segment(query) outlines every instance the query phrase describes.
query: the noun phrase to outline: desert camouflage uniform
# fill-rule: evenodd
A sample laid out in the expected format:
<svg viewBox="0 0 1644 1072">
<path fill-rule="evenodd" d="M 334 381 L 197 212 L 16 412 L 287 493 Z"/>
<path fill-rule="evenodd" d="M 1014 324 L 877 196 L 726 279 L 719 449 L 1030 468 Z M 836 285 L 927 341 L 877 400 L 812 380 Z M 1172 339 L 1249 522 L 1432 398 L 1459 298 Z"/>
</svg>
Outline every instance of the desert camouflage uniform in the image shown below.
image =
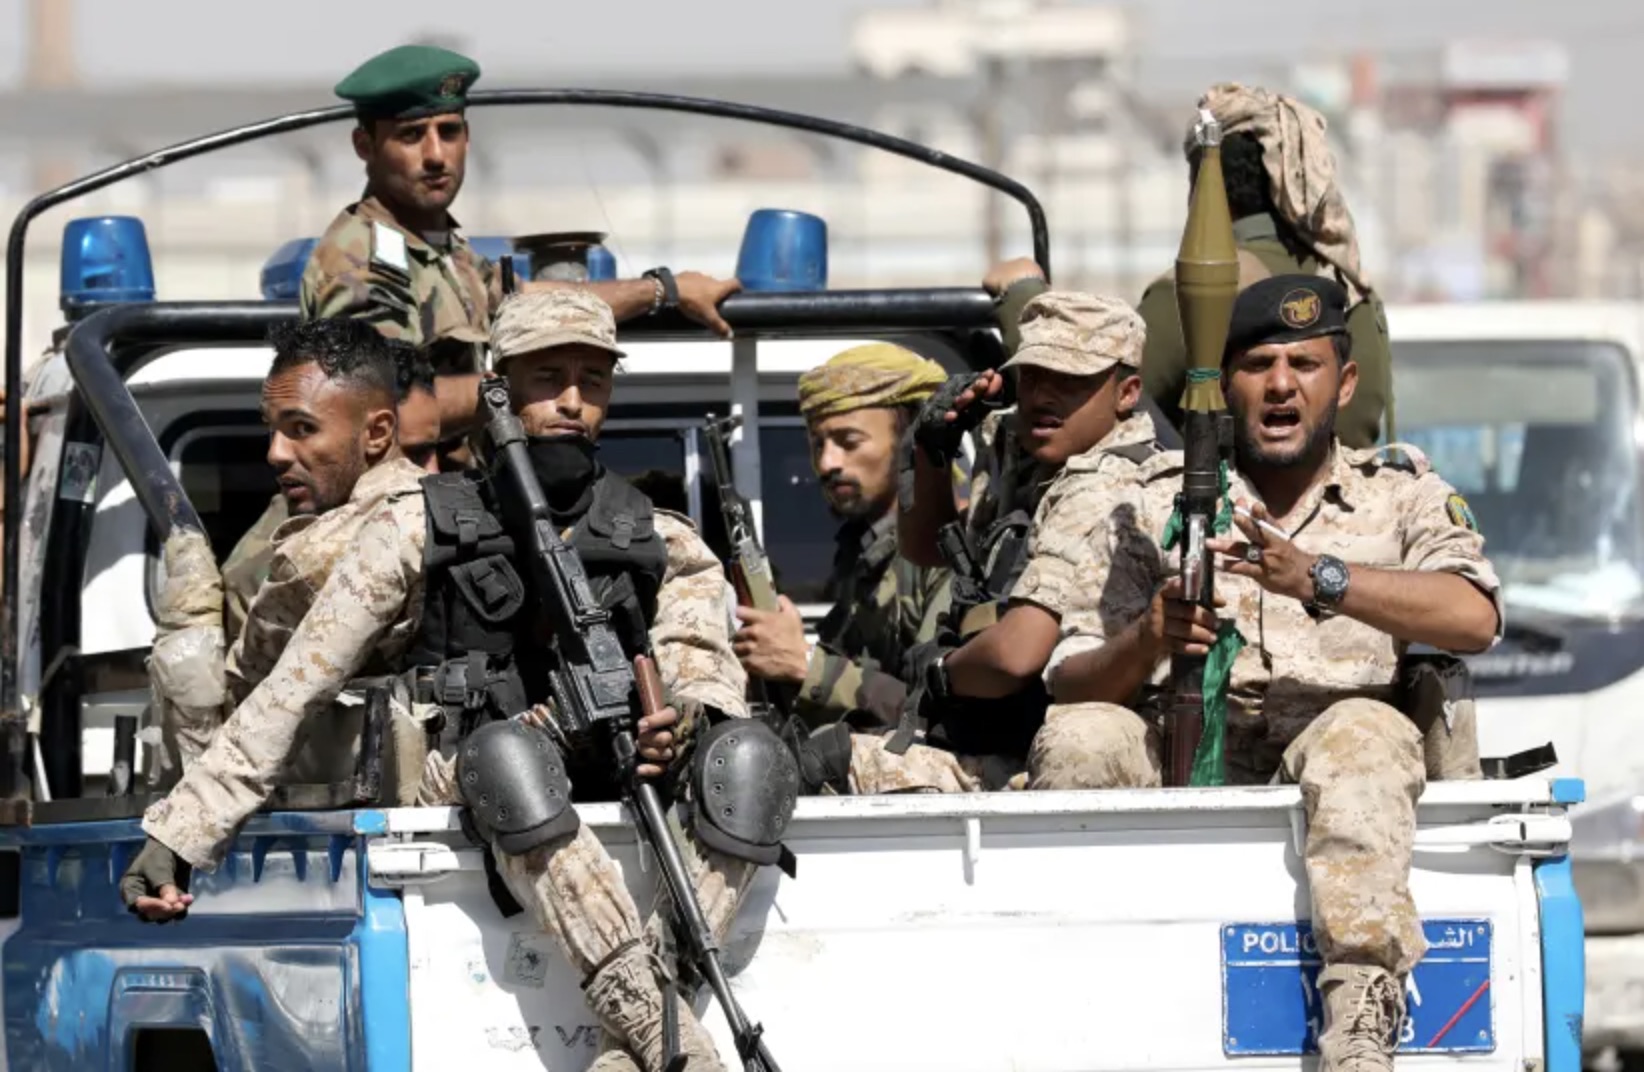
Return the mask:
<svg viewBox="0 0 1644 1072">
<path fill-rule="evenodd" d="M 393 665 L 416 633 L 421 607 L 425 519 L 420 470 L 401 460 L 368 470 L 346 506 L 322 515 L 293 518 L 276 534 L 270 579 L 258 594 L 246 629 L 228 656 L 229 692 L 240 704 L 205 755 L 189 769 L 173 793 L 147 810 L 143 829 L 197 867 L 214 868 L 240 825 L 264 802 L 312 716 L 325 712 L 346 681 Z M 656 527 L 667 543 L 669 560 L 650 634 L 666 693 L 686 723 L 707 704 L 731 715 L 744 715 L 745 674 L 731 652 L 725 626 L 724 579 L 718 562 L 685 518 L 658 511 Z M 610 951 L 599 947 L 605 919 L 638 920 L 619 875 L 586 830 L 555 873 L 575 878 L 567 888 L 586 890 L 586 916 L 551 902 L 554 888 L 531 857 L 498 863 L 503 872 L 533 877 L 534 885 L 518 882 L 515 893 L 566 946 L 570 960 L 585 971 Z M 721 889 L 703 893 L 704 906 L 717 927 L 728 921 L 733 889 L 753 865 L 716 866 Z M 455 803 L 448 757 L 430 755 L 420 803 Z M 577 862 L 592 852 L 604 867 L 584 868 Z M 541 863 L 560 856 L 551 846 Z"/>
<path fill-rule="evenodd" d="M 346 317 L 365 319 L 388 337 L 426 347 L 440 339 L 468 345 L 454 351 L 436 346 L 429 351 L 437 373 L 481 371 L 483 347 L 488 342 L 490 321 L 501 299 L 501 277 L 495 266 L 475 253 L 458 231 L 457 221 L 449 220 L 449 243 L 442 249 L 420 235 L 402 228 L 379 199 L 369 196 L 343 210 L 330 225 L 309 258 L 302 280 L 300 304 L 303 318 Z"/>
<path fill-rule="evenodd" d="M 1284 780 L 1301 785 L 1308 825 L 1304 858 L 1314 903 L 1314 928 L 1325 963 L 1375 965 L 1403 977 L 1422 956 L 1426 947 L 1408 888 L 1417 800 L 1427 782 L 1422 737 L 1410 719 L 1391 705 L 1396 667 L 1406 645 L 1345 615 L 1314 623 L 1299 602 L 1267 594 L 1252 580 L 1223 572 L 1216 585 L 1247 643 L 1234 662 L 1228 693 L 1226 752 L 1229 781 L 1239 785 Z M 1333 554 L 1348 563 L 1383 569 L 1456 573 L 1490 595 L 1501 615 L 1500 587 L 1465 504 L 1415 450 L 1350 451 L 1337 445 L 1326 478 L 1297 506 L 1293 540 L 1304 552 Z M 1181 454 L 1161 454 L 1133 473 L 1067 474 L 1052 491 L 1070 510 L 1091 520 L 1090 535 L 1063 548 L 1061 569 L 1088 598 L 1063 620 L 1063 637 L 1046 670 L 1047 682 L 1066 657 L 1098 647 L 1145 613 L 1157 588 L 1175 569 L 1158 544 L 1181 484 Z M 1110 704 L 1055 706 L 1031 756 L 1032 787 L 1058 789 L 1159 785 L 1160 773 L 1157 720 L 1167 662 L 1144 691 L 1139 714 Z M 1233 475 L 1230 496 L 1254 500 L 1242 477 Z"/>
<path fill-rule="evenodd" d="M 291 516 L 284 495 L 275 494 L 264 512 L 247 532 L 243 534 L 222 564 L 221 571 L 224 598 L 223 621 L 226 634 L 232 643 L 244 626 L 252 601 L 262 584 L 267 580 L 272 562 L 272 541 L 274 532 Z"/>
</svg>

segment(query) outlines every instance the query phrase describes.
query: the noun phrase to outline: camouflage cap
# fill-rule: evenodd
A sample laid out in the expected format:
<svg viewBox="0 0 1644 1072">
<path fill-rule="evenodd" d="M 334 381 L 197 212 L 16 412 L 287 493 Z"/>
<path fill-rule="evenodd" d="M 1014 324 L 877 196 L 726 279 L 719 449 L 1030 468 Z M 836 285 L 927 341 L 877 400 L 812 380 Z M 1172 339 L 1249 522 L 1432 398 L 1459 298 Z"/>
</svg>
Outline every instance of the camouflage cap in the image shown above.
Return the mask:
<svg viewBox="0 0 1644 1072">
<path fill-rule="evenodd" d="M 1017 352 L 1003 368 L 1032 365 L 1075 376 L 1095 376 L 1121 363 L 1135 370 L 1141 367 L 1146 328 L 1141 316 L 1129 305 L 1121 300 L 1083 293 L 1052 291 L 1035 296 L 1024 308 L 1020 322 L 1020 342 Z"/>
<path fill-rule="evenodd" d="M 946 381 L 948 374 L 942 366 L 900 346 L 888 343 L 871 343 L 849 349 L 801 375 L 798 386 L 800 412 L 808 420 L 861 409 L 891 407 L 922 402 Z"/>
<path fill-rule="evenodd" d="M 334 91 L 340 97 L 354 103 L 361 118 L 382 119 L 409 119 L 462 111 L 467 105 L 467 91 L 480 77 L 480 68 L 475 61 L 446 49 L 423 45 L 405 45 L 388 50 L 368 60 L 336 85 Z"/>
<path fill-rule="evenodd" d="M 587 290 L 569 287 L 558 287 L 550 289 L 533 289 L 515 293 L 504 300 L 493 317 L 490 341 L 494 369 L 499 370 L 512 357 L 561 346 L 582 345 L 604 350 L 620 360 L 625 354 L 616 346 L 616 329 L 613 311 L 608 304 Z"/>
</svg>

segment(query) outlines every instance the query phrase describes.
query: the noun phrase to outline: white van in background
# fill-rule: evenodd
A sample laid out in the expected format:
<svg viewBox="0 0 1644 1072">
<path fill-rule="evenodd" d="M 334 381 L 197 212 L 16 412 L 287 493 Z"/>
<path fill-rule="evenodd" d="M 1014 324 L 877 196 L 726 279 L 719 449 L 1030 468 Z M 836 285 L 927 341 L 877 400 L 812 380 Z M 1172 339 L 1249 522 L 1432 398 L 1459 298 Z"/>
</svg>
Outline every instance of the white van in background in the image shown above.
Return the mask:
<svg viewBox="0 0 1644 1072">
<path fill-rule="evenodd" d="M 1583 778 L 1590 802 L 1576 812 L 1572 848 L 1588 938 L 1585 1045 L 1591 1054 L 1614 1047 L 1624 1069 L 1644 1069 L 1644 524 L 1640 456 L 1644 448 L 1640 363 L 1644 348 L 1644 305 L 1610 303 L 1548 302 L 1393 307 L 1388 314 L 1394 356 L 1395 440 L 1416 444 L 1468 501 L 1486 537 L 1486 551 L 1505 584 L 1507 635 L 1494 650 L 1470 659 L 1479 703 L 1480 753 L 1498 757 L 1553 741 L 1560 761 L 1553 774 Z"/>
</svg>

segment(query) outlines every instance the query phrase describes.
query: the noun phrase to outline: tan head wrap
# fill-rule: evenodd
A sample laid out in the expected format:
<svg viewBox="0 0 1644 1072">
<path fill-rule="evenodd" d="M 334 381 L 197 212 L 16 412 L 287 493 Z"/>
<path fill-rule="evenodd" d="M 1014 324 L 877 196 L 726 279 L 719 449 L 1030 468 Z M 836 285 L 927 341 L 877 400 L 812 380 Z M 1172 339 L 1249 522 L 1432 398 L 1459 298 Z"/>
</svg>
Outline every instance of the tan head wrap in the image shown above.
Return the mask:
<svg viewBox="0 0 1644 1072">
<path fill-rule="evenodd" d="M 1337 182 L 1335 161 L 1327 143 L 1325 118 L 1317 111 L 1287 95 L 1232 83 L 1222 83 L 1209 88 L 1198 104 L 1217 118 L 1223 135 L 1250 134 L 1261 144 L 1273 202 L 1282 217 L 1329 267 L 1338 272 L 1364 298 L 1373 290 L 1361 267 L 1359 249 L 1353 221 Z M 1190 158 L 1196 145 L 1190 122 L 1185 148 Z"/>
<path fill-rule="evenodd" d="M 800 412 L 808 420 L 869 407 L 891 407 L 922 402 L 946 381 L 948 374 L 938 363 L 925 359 L 902 347 L 888 343 L 872 343 L 849 349 L 801 375 L 798 386 Z"/>
</svg>

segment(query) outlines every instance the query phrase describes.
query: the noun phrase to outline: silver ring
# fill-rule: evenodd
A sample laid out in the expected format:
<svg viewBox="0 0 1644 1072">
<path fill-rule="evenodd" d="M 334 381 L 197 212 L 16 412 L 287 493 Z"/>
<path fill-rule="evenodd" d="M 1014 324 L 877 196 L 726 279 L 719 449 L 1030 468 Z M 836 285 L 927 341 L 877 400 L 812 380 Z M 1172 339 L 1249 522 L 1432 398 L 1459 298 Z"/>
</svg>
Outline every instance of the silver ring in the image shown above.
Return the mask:
<svg viewBox="0 0 1644 1072">
<path fill-rule="evenodd" d="M 1263 549 L 1256 545 L 1247 543 L 1244 554 L 1244 559 L 1247 563 L 1256 564 L 1261 564 L 1263 553 Z"/>
</svg>

